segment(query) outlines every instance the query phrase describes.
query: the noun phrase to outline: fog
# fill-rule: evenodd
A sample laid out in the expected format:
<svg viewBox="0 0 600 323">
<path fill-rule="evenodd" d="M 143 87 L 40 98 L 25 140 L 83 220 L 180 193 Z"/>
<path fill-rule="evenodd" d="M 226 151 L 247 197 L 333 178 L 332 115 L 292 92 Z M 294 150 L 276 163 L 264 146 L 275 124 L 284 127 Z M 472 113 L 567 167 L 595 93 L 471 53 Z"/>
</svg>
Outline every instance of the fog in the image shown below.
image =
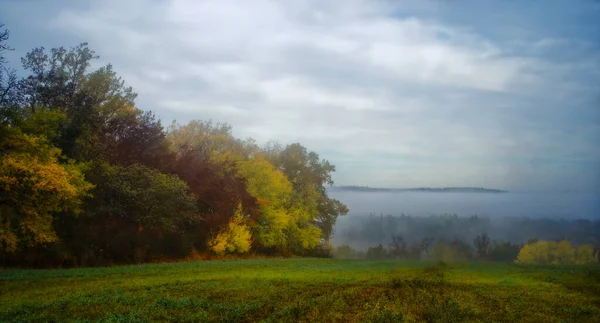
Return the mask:
<svg viewBox="0 0 600 323">
<path fill-rule="evenodd" d="M 509 241 L 515 243 L 525 242 L 530 239 L 553 240 L 566 238 L 577 244 L 584 243 L 600 239 L 600 199 L 596 194 L 563 192 L 559 193 L 446 193 L 392 192 L 357 192 L 339 191 L 334 189 L 329 191 L 329 195 L 348 205 L 351 213 L 338 219 L 334 231 L 332 242 L 334 246 L 347 244 L 356 249 L 364 249 L 379 244 L 388 245 L 393 236 L 401 236 L 408 242 L 417 242 L 428 236 L 440 240 L 459 239 L 470 244 L 474 237 L 486 232 L 493 241 Z"/>
</svg>

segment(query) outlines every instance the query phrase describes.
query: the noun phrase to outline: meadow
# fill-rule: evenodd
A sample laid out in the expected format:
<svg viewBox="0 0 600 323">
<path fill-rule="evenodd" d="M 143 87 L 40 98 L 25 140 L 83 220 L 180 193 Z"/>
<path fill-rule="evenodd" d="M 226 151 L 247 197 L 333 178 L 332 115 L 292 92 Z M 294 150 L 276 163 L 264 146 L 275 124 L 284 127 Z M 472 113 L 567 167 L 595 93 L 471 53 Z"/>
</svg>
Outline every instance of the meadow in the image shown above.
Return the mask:
<svg viewBox="0 0 600 323">
<path fill-rule="evenodd" d="M 262 259 L 199 261 L 98 268 L 40 270 L 0 270 L 0 322 L 255 322 L 549 322 L 600 322 L 600 266 L 527 266 L 505 263 L 438 264 L 427 262 L 346 260 L 293 258 L 289 259 Z"/>
</svg>

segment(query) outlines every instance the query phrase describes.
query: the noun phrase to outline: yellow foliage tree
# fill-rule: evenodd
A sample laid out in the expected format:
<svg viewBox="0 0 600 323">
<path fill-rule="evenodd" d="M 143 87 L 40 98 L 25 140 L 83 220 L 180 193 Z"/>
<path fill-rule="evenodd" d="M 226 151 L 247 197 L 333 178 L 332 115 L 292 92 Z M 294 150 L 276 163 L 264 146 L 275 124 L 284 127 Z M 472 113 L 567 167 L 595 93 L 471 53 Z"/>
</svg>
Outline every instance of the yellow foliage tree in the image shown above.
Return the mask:
<svg viewBox="0 0 600 323">
<path fill-rule="evenodd" d="M 593 263 L 597 263 L 597 259 L 594 254 L 594 249 L 592 245 L 579 245 L 575 251 L 575 263 L 581 265 Z"/>
<path fill-rule="evenodd" d="M 557 264 L 583 264 L 595 262 L 593 251 L 593 247 L 589 245 L 581 245 L 575 249 L 568 240 L 564 240 L 559 242 L 547 241 L 540 241 L 533 243 L 526 244 L 520 251 L 517 258 L 516 263 L 525 264 L 542 264 L 546 263 Z"/>
<path fill-rule="evenodd" d="M 214 124 L 210 121 L 204 121 L 194 120 L 185 125 L 181 125 L 174 122 L 168 127 L 168 138 L 173 150 L 178 154 L 184 154 L 190 151 L 195 151 L 200 152 L 214 162 L 221 162 L 229 160 L 242 160 L 245 153 L 245 146 L 243 142 L 235 138 L 232 134 L 232 126 L 226 123 L 220 123 Z"/>
<path fill-rule="evenodd" d="M 552 244 L 557 244 L 554 242 L 541 241 L 529 244 L 526 244 L 520 251 L 517 257 L 516 263 L 524 264 L 541 263 L 546 263 L 550 262 L 550 252 L 553 248 Z"/>
<path fill-rule="evenodd" d="M 18 250 L 20 246 L 31 246 L 53 242 L 58 239 L 52 226 L 53 215 L 66 212 L 79 213 L 82 199 L 93 186 L 84 180 L 80 165 L 72 163 L 63 164 L 59 163 L 60 150 L 47 144 L 44 138 L 30 136 L 23 134 L 18 134 L 10 138 L 3 140 L 1 149 L 9 152 L 0 156 L 0 250 L 11 252 Z"/>
<path fill-rule="evenodd" d="M 292 215 L 288 210 L 289 202 L 293 193 L 293 189 L 291 184 L 283 173 L 275 168 L 270 162 L 264 159 L 260 154 L 254 158 L 238 163 L 239 171 L 246 180 L 248 191 L 256 198 L 260 206 L 260 213 L 253 226 L 254 237 L 258 245 L 264 247 L 283 247 L 286 243 L 286 236 L 284 230 L 293 221 Z"/>
<path fill-rule="evenodd" d="M 208 242 L 210 249 L 215 253 L 219 255 L 228 254 L 239 253 L 239 254 L 248 252 L 250 250 L 252 241 L 252 235 L 248 226 L 245 222 L 245 218 L 242 211 L 241 203 L 228 224 L 227 228 L 220 232 Z"/>
<path fill-rule="evenodd" d="M 570 242 L 565 240 L 559 242 L 556 246 L 554 259 L 553 263 L 564 264 L 570 264 L 575 262 L 575 250 L 572 246 Z"/>
</svg>

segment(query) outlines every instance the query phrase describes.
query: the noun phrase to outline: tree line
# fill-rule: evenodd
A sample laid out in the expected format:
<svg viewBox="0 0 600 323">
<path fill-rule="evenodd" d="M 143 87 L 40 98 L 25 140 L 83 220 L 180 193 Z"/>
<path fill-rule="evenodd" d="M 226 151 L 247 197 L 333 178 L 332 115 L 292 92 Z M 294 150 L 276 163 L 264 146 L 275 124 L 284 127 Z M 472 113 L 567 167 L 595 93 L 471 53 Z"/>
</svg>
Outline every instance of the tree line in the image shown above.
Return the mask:
<svg viewBox="0 0 600 323">
<path fill-rule="evenodd" d="M 72 48 L 34 48 L 20 60 L 27 76 L 19 77 L 14 69 L 9 68 L 4 56 L 0 56 L 0 266 L 85 266 L 143 262 L 164 259 L 182 258 L 192 253 L 233 254 L 307 255 L 318 254 L 329 242 L 337 217 L 349 211 L 344 204 L 327 196 L 325 187 L 334 184 L 331 175 L 336 167 L 298 143 L 283 146 L 274 141 L 261 148 L 254 140 L 235 138 L 229 124 L 195 120 L 186 124 L 172 123 L 165 128 L 153 113 L 139 108 L 135 105 L 136 94 L 118 75 L 110 64 L 93 70 L 92 65 L 99 57 L 85 42 Z M 5 30 L 0 35 L 0 54 L 12 49 L 7 44 L 9 33 Z"/>
<path fill-rule="evenodd" d="M 419 243 L 426 238 L 431 238 L 437 241 L 446 241 L 459 240 L 474 247 L 473 240 L 485 232 L 493 243 L 509 242 L 515 244 L 525 243 L 533 238 L 545 241 L 570 240 L 574 245 L 591 244 L 600 247 L 600 220 L 515 217 L 505 217 L 459 216 L 455 214 L 445 214 L 425 216 L 412 216 L 407 214 L 393 215 L 389 214 L 385 215 L 372 213 L 364 216 L 345 217 L 336 223 L 336 234 L 332 242 L 336 246 L 347 244 L 358 250 L 365 250 L 370 247 L 380 244 L 387 245 L 397 236 L 401 236 L 408 244 Z"/>
<path fill-rule="evenodd" d="M 540 241 L 534 238 L 525 243 L 514 243 L 503 241 L 492 241 L 487 234 L 481 234 L 474 239 L 472 245 L 459 239 L 437 241 L 429 236 L 421 241 L 408 244 L 401 236 L 395 236 L 387 246 L 381 244 L 370 247 L 365 251 L 357 250 L 346 244 L 337 247 L 332 250 L 333 257 L 343 259 L 394 260 L 429 260 L 445 262 L 468 262 L 473 261 L 514 262 L 520 264 L 575 264 L 580 265 L 600 263 L 600 249 L 598 244 L 582 244 L 574 247 L 569 240 L 553 241 Z"/>
<path fill-rule="evenodd" d="M 333 256 L 338 258 L 379 260 L 384 259 L 455 261 L 485 261 L 550 264 L 583 264 L 600 262 L 600 220 L 576 219 L 572 220 L 562 219 L 501 218 L 495 219 L 475 216 L 463 217 L 452 214 L 413 217 L 405 214 L 399 216 L 370 214 L 369 216 L 345 218 L 338 226 L 334 242 Z"/>
</svg>

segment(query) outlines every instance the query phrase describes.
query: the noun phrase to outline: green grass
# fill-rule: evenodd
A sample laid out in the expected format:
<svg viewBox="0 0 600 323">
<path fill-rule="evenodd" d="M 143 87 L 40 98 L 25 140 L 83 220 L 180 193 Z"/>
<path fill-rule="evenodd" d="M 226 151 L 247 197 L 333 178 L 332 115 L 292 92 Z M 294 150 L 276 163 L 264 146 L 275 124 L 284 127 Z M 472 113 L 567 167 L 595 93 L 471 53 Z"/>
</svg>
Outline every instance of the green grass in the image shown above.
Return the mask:
<svg viewBox="0 0 600 323">
<path fill-rule="evenodd" d="M 207 261 L 100 268 L 57 270 L 0 270 L 0 322 L 93 322 L 151 322 L 158 321 L 181 322 L 232 322 L 249 321 L 282 322 L 312 321 L 319 322 L 457 322 L 600 322 L 600 267 L 525 267 L 512 264 L 487 264 L 479 263 L 444 266 L 438 266 L 425 262 L 414 262 L 311 259 L 263 259 L 246 260 Z"/>
</svg>

